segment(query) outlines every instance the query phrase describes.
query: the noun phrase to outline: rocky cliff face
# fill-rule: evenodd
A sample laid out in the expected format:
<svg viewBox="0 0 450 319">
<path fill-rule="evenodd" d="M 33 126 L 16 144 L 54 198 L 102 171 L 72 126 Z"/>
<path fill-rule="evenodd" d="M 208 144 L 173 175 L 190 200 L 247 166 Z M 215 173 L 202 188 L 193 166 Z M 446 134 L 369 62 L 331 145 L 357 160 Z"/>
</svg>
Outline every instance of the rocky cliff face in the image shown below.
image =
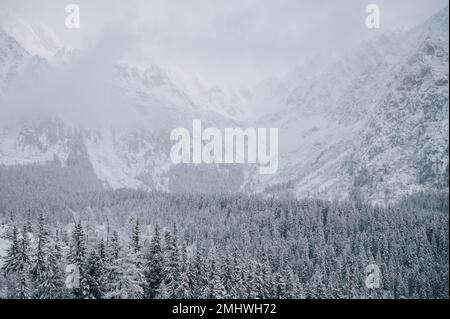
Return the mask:
<svg viewBox="0 0 450 319">
<path fill-rule="evenodd" d="M 290 74 L 288 79 L 299 79 L 298 86 L 292 84 L 278 104 L 273 106 L 274 112 L 264 118 L 261 123 L 280 128 L 281 134 L 280 142 L 281 146 L 280 173 L 259 183 L 257 187 L 275 192 L 289 190 L 300 196 L 317 195 L 330 198 L 354 196 L 381 202 L 395 198 L 409 192 L 448 185 L 448 10 L 445 9 L 429 19 L 425 24 L 409 31 L 396 33 L 390 36 L 386 36 L 373 43 L 367 43 L 354 53 L 331 65 L 315 67 L 317 72 L 307 70 L 302 74 Z M 277 84 L 286 87 L 286 78 Z"/>
</svg>

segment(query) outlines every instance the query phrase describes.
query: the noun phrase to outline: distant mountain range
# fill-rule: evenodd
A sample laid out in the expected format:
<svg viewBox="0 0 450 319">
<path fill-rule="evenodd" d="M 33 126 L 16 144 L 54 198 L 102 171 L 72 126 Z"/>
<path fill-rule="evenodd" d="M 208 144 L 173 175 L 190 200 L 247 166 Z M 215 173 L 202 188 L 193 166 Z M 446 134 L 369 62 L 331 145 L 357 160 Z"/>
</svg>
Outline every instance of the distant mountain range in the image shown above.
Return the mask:
<svg viewBox="0 0 450 319">
<path fill-rule="evenodd" d="M 86 190 L 93 187 L 151 189 L 178 192 L 222 192 L 239 191 L 278 194 L 288 192 L 300 197 L 311 196 L 329 198 L 359 198 L 379 202 L 391 201 L 404 194 L 420 190 L 448 187 L 449 102 L 448 61 L 449 16 L 447 7 L 433 16 L 426 23 L 411 30 L 398 32 L 361 45 L 359 49 L 335 62 L 323 63 L 319 60 L 279 78 L 265 81 L 252 90 L 229 92 L 196 77 L 155 65 L 141 68 L 118 61 L 108 64 L 97 56 L 93 59 L 81 52 L 69 52 L 60 47 L 43 27 L 26 46 L 6 28 L 0 30 L 0 122 L 0 171 L 11 169 L 27 174 L 30 170 L 16 168 L 32 165 L 35 170 L 50 165 L 62 170 L 77 167 L 72 172 L 80 186 L 81 175 L 86 174 Z M 260 176 L 253 167 L 234 165 L 173 165 L 168 157 L 170 148 L 169 131 L 178 126 L 190 127 L 196 117 L 207 125 L 218 127 L 236 126 L 277 127 L 280 133 L 280 149 L 279 170 L 276 175 Z M 249 111 L 259 107 L 264 115 L 257 117 Z M 61 61 L 49 63 L 49 55 Z M 30 42 L 37 47 L 34 51 L 29 48 Z M 63 94 L 66 89 L 73 93 L 68 96 Z M 74 69 L 75 64 L 86 69 Z"/>
</svg>

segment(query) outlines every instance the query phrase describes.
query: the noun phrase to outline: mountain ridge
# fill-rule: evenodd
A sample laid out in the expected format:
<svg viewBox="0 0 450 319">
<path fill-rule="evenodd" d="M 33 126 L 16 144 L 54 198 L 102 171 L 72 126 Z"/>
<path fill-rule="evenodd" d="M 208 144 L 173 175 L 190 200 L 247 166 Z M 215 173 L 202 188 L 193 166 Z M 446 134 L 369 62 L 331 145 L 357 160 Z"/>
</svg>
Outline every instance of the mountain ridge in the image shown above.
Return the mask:
<svg viewBox="0 0 450 319">
<path fill-rule="evenodd" d="M 128 127 L 115 127 L 110 123 L 84 128 L 51 114 L 29 119 L 31 124 L 21 123 L 18 127 L 3 125 L 0 135 L 0 165 L 44 164 L 57 159 L 64 167 L 70 157 L 72 164 L 77 162 L 93 172 L 105 187 L 184 192 L 222 192 L 239 191 L 275 194 L 289 192 L 298 197 L 361 198 L 377 202 L 386 202 L 411 192 L 448 186 L 444 176 L 448 170 L 448 8 L 437 13 L 421 26 L 362 44 L 360 48 L 336 62 L 325 65 L 318 63 L 298 69 L 277 80 L 267 82 L 253 93 L 253 97 L 229 94 L 216 87 L 195 79 L 189 79 L 153 64 L 143 69 L 121 62 L 111 66 L 87 59 L 90 64 L 81 67 L 99 66 L 93 74 L 108 68 L 107 78 L 96 77 L 74 88 L 80 93 L 96 91 L 91 100 L 81 99 L 79 104 L 112 103 L 97 113 L 85 106 L 85 117 L 117 115 L 117 122 L 124 122 L 129 116 L 134 118 Z M 169 131 L 178 126 L 190 128 L 194 118 L 201 118 L 205 125 L 219 128 L 255 125 L 259 127 L 278 127 L 280 131 L 280 170 L 274 176 L 259 176 L 252 167 L 231 165 L 172 165 L 168 157 L 170 146 Z M 0 61 L 0 92 L 7 89 L 13 78 L 19 78 L 25 67 L 54 68 L 27 53 L 15 40 L 0 29 L 0 46 L 6 47 Z M 249 120 L 243 110 L 249 103 L 265 102 L 263 108 L 275 110 Z M 65 70 L 59 76 L 66 81 L 81 81 L 77 77 L 65 79 Z M 68 105 L 78 108 L 76 99 Z"/>
</svg>

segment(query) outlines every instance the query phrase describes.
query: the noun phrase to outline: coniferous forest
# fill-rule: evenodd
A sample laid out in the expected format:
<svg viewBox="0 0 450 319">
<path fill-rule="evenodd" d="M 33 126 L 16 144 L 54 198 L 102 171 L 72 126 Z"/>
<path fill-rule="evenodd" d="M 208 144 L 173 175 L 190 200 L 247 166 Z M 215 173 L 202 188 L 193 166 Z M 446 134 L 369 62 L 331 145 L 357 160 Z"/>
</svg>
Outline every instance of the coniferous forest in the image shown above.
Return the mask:
<svg viewBox="0 0 450 319">
<path fill-rule="evenodd" d="M 388 1 L 258 1 L 187 1 L 135 0 L 58 1 L 0 0 L 0 305 L 11 299 L 84 299 L 151 299 L 148 309 L 153 319 L 156 310 L 164 310 L 160 318 L 216 317 L 253 314 L 275 318 L 289 312 L 305 313 L 301 299 L 372 299 L 413 299 L 449 299 L 449 6 L 446 0 Z"/>
<path fill-rule="evenodd" d="M 449 241 L 448 192 L 420 193 L 406 197 L 395 204 L 380 206 L 352 201 L 331 201 L 239 195 L 187 195 L 125 190 L 62 194 L 53 193 L 54 199 L 40 201 L 31 196 L 29 201 L 15 201 L 16 193 L 3 189 L 0 198 L 0 243 L 4 252 L 1 260 L 0 298 L 246 298 L 449 298 Z M 366 286 L 366 266 L 376 264 L 380 271 L 380 287 L 371 289 Z M 71 287 L 67 285 L 67 265 L 77 265 L 78 285 Z"/>
</svg>

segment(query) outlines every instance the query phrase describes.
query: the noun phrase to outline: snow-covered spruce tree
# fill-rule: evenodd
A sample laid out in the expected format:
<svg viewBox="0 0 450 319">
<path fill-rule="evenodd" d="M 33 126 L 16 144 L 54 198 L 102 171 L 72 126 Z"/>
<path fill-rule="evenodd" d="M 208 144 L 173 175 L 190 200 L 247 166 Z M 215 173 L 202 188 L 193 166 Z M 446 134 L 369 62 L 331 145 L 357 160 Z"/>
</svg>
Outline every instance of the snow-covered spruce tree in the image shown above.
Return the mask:
<svg viewBox="0 0 450 319">
<path fill-rule="evenodd" d="M 309 282 L 307 294 L 307 298 L 312 299 L 324 299 L 328 296 L 326 294 L 327 292 L 326 287 L 324 283 L 324 276 L 323 276 L 321 268 L 317 265 L 313 275 L 310 281 Z"/>
<path fill-rule="evenodd" d="M 106 269 L 108 281 L 107 281 L 105 297 L 113 299 L 139 299 L 144 298 L 144 292 L 145 280 L 142 267 L 143 262 L 141 261 L 140 251 L 136 252 L 135 251 L 133 236 L 130 236 L 130 241 L 125 244 L 127 245 L 120 245 L 118 233 L 114 230 L 108 250 L 107 265 Z"/>
<path fill-rule="evenodd" d="M 38 217 L 37 235 L 36 242 L 36 249 L 32 259 L 31 273 L 31 277 L 33 284 L 33 297 L 39 299 L 43 298 L 43 293 L 42 289 L 44 288 L 42 285 L 44 278 L 51 276 L 48 262 L 48 258 L 50 253 L 50 242 L 48 230 L 44 216 L 41 212 Z"/>
<path fill-rule="evenodd" d="M 20 241 L 18 233 L 17 227 L 14 225 L 8 235 L 8 237 L 10 244 L 7 250 L 5 257 L 3 257 L 3 261 L 2 272 L 5 278 L 6 289 L 5 294 L 5 298 L 17 298 L 16 292 L 18 280 L 19 261 L 20 247 Z"/>
<path fill-rule="evenodd" d="M 161 282 L 163 278 L 164 262 L 164 258 L 162 248 L 162 241 L 160 232 L 158 224 L 154 229 L 153 236 L 150 245 L 149 250 L 146 257 L 145 269 L 144 273 L 145 277 L 145 287 L 144 291 L 146 299 L 153 299 L 159 296 Z"/>
<path fill-rule="evenodd" d="M 17 264 L 17 274 L 18 284 L 16 290 L 16 294 L 17 298 L 22 299 L 29 299 L 31 296 L 30 270 L 31 260 L 31 245 L 28 233 L 25 226 L 22 232 L 22 237 L 20 240 L 18 257 Z"/>
<path fill-rule="evenodd" d="M 246 293 L 246 297 L 249 298 L 253 299 L 258 298 L 259 293 L 261 289 L 260 285 L 261 281 L 259 277 L 260 275 L 258 272 L 257 268 L 257 264 L 254 260 L 250 260 L 246 265 L 245 267 L 246 281 L 245 279 Z"/>
<path fill-rule="evenodd" d="M 144 296 L 144 289 L 143 289 L 145 281 L 142 268 L 139 265 L 139 256 L 129 245 L 122 248 L 119 258 L 119 283 L 115 292 L 115 297 L 122 299 L 142 299 Z"/>
<path fill-rule="evenodd" d="M 103 262 L 98 251 L 94 247 L 89 253 L 87 260 L 86 270 L 85 274 L 86 290 L 87 288 L 86 298 L 91 299 L 100 299 L 103 297 L 102 284 L 103 266 L 104 268 Z"/>
<path fill-rule="evenodd" d="M 138 220 L 137 218 L 134 224 L 132 224 L 132 226 L 130 238 L 130 244 L 133 251 L 138 254 L 141 252 L 141 245 L 140 240 L 141 234 L 139 218 Z"/>
<path fill-rule="evenodd" d="M 275 284 L 273 288 L 273 297 L 277 299 L 282 299 L 286 298 L 287 290 L 287 286 L 285 277 L 280 273 L 278 272 L 275 276 Z"/>
<path fill-rule="evenodd" d="M 47 266 L 44 272 L 40 283 L 39 284 L 38 289 L 41 299 L 47 299 L 62 298 L 65 296 L 64 291 L 65 291 L 64 282 L 64 274 L 62 270 L 62 254 L 58 234 L 56 234 L 53 245 L 50 243 L 51 247 L 47 256 Z"/>
<path fill-rule="evenodd" d="M 99 257 L 103 260 L 107 259 L 106 258 L 106 247 L 103 238 L 101 238 L 98 244 L 98 251 Z"/>
<path fill-rule="evenodd" d="M 31 208 L 28 212 L 25 225 L 24 226 L 28 234 L 29 233 L 33 233 L 32 217 L 31 210 Z"/>
<path fill-rule="evenodd" d="M 255 297 L 261 299 L 262 297 L 263 299 L 266 294 L 264 280 L 265 280 L 263 270 L 261 263 L 257 262 L 255 262 L 254 267 L 255 271 L 254 280 L 254 286 L 253 290 L 255 291 Z"/>
<path fill-rule="evenodd" d="M 186 299 L 190 298 L 191 294 L 191 288 L 189 282 L 189 265 L 186 246 L 184 242 L 183 242 L 181 246 L 181 267 L 180 282 L 178 285 L 177 297 L 182 299 Z"/>
<path fill-rule="evenodd" d="M 228 297 L 233 298 L 232 292 L 233 290 L 232 284 L 233 286 L 234 270 L 234 266 L 232 262 L 232 257 L 230 253 L 226 253 L 223 271 L 222 272 L 222 277 L 224 286 Z"/>
<path fill-rule="evenodd" d="M 3 263 L 2 270 L 5 276 L 18 271 L 19 267 L 19 259 L 20 245 L 20 241 L 17 227 L 14 225 L 12 228 L 11 234 L 9 235 L 9 239 L 11 243 L 8 248 L 5 257 L 3 258 L 4 262 Z"/>
<path fill-rule="evenodd" d="M 131 230 L 131 232 L 129 242 L 129 246 L 131 251 L 134 255 L 136 266 L 136 267 L 140 269 L 140 273 L 144 271 L 144 264 L 145 262 L 142 250 L 141 237 L 141 232 L 140 223 L 139 219 L 136 219 L 136 221 Z"/>
<path fill-rule="evenodd" d="M 80 220 L 74 227 L 72 234 L 72 237 L 70 245 L 70 249 L 68 257 L 68 262 L 77 266 L 79 271 L 79 288 L 74 287 L 72 293 L 75 298 L 85 298 L 88 293 L 88 286 L 86 280 L 86 263 L 87 255 L 86 240 L 84 231 L 82 225 Z"/>
<path fill-rule="evenodd" d="M 105 298 L 117 298 L 117 291 L 119 290 L 120 282 L 120 266 L 119 259 L 121 247 L 118 232 L 114 231 L 109 241 L 109 245 L 106 251 L 106 257 L 105 274 L 106 278 L 105 283 Z"/>
<path fill-rule="evenodd" d="M 294 299 L 296 298 L 300 298 L 300 293 L 301 289 L 299 279 L 298 277 L 290 267 L 288 267 L 284 275 L 287 280 L 286 285 L 287 283 L 287 294 L 286 298 Z"/>
<path fill-rule="evenodd" d="M 245 298 L 246 294 L 244 282 L 245 282 L 245 275 L 243 269 L 242 261 L 241 257 L 238 252 L 234 251 L 233 253 L 229 277 L 230 275 L 229 284 L 230 288 L 229 289 L 229 294 L 230 298 Z"/>
<path fill-rule="evenodd" d="M 190 270 L 188 274 L 191 290 L 191 298 L 202 298 L 205 290 L 208 279 L 208 275 L 205 268 L 205 263 L 204 252 L 201 247 L 196 247 L 194 255 L 190 262 Z"/>
<path fill-rule="evenodd" d="M 178 243 L 177 229 L 174 224 L 173 233 L 172 235 L 167 229 L 164 236 L 165 240 L 164 267 L 163 275 L 164 273 L 163 280 L 164 286 L 167 294 L 167 298 L 174 299 L 178 298 L 178 286 L 180 282 L 181 274 L 181 261 L 179 248 Z"/>
<path fill-rule="evenodd" d="M 107 289 L 107 278 L 108 274 L 107 269 L 107 263 L 108 261 L 107 256 L 107 252 L 105 244 L 103 238 L 101 238 L 98 245 L 99 265 L 99 276 L 98 280 L 99 288 L 103 296 L 106 293 Z"/>
<path fill-rule="evenodd" d="M 275 284 L 273 280 L 272 270 L 271 270 L 269 258 L 265 253 L 263 256 L 263 263 L 261 267 L 261 273 L 262 285 L 261 283 L 262 289 L 261 298 L 270 298 L 272 297 L 271 292 L 272 288 Z"/>
<path fill-rule="evenodd" d="M 212 256 L 210 263 L 210 269 L 208 285 L 207 289 L 208 293 L 207 294 L 207 298 L 214 299 L 221 299 L 226 297 L 226 291 L 224 286 L 223 283 L 221 275 L 221 268 L 217 261 L 215 256 Z"/>
</svg>

